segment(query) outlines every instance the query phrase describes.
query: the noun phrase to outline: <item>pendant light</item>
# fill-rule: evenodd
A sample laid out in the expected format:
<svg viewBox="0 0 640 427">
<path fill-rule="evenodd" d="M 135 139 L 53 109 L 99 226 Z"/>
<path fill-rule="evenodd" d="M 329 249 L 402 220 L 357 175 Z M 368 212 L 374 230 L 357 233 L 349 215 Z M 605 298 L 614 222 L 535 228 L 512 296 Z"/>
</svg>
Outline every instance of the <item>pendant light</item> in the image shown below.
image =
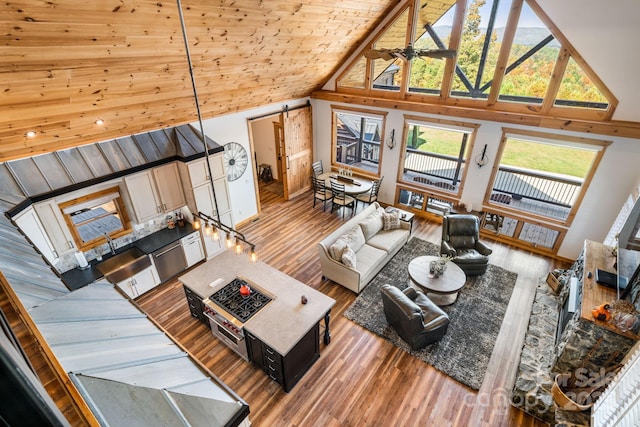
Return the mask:
<svg viewBox="0 0 640 427">
<path fill-rule="evenodd" d="M 177 0 L 177 4 L 184 43 L 195 103 L 198 121 L 200 128 L 210 183 L 213 196 L 216 219 L 201 212 L 194 214 L 193 225 L 194 229 L 199 229 L 201 220 L 205 222 L 205 234 L 209 235 L 215 240 L 219 240 L 220 236 L 219 231 L 225 231 L 227 235 L 226 240 L 226 245 L 229 249 L 235 247 L 235 252 L 240 254 L 244 252 L 241 242 L 243 242 L 250 247 L 249 257 L 251 262 L 257 262 L 257 255 L 255 249 L 255 245 L 246 240 L 243 234 L 236 230 L 232 227 L 222 223 L 219 212 L 211 168 L 209 160 L 209 148 L 207 144 L 207 138 L 204 129 L 192 63 L 182 8 L 181 0 Z"/>
</svg>

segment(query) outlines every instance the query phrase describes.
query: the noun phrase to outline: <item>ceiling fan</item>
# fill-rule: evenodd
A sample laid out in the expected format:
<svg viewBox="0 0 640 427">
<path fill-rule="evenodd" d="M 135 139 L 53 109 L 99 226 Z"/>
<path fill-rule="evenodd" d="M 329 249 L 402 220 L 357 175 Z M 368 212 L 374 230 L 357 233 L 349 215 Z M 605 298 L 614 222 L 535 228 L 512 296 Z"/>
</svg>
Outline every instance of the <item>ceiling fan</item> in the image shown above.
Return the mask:
<svg viewBox="0 0 640 427">
<path fill-rule="evenodd" d="M 409 61 L 419 57 L 425 57 L 438 59 L 451 58 L 456 57 L 456 51 L 447 49 L 414 49 L 410 43 L 406 48 L 384 49 L 369 49 L 364 52 L 364 57 L 371 59 L 379 59 L 390 60 L 396 58 L 402 58 Z"/>
</svg>

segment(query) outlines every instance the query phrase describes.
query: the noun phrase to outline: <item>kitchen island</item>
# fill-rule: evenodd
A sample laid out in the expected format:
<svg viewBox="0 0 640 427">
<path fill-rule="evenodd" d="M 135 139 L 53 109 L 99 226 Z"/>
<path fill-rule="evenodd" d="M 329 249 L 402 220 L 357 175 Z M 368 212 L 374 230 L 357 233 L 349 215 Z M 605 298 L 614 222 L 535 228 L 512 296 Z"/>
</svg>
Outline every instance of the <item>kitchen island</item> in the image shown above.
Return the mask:
<svg viewBox="0 0 640 427">
<path fill-rule="evenodd" d="M 205 322 L 205 317 L 198 313 L 197 306 L 201 304 L 222 287 L 239 277 L 243 278 L 271 296 L 272 300 L 245 322 L 241 326 L 238 336 L 242 338 L 242 345 L 247 347 L 248 359 L 258 365 L 273 379 L 283 385 L 285 390 L 289 391 L 319 356 L 319 323 L 324 317 L 325 323 L 324 343 L 330 343 L 329 315 L 335 300 L 270 266 L 263 262 L 251 263 L 246 256 L 234 254 L 231 250 L 227 250 L 178 278 L 184 286 L 191 312 L 198 319 Z M 246 335 L 248 342 L 243 342 Z"/>
</svg>

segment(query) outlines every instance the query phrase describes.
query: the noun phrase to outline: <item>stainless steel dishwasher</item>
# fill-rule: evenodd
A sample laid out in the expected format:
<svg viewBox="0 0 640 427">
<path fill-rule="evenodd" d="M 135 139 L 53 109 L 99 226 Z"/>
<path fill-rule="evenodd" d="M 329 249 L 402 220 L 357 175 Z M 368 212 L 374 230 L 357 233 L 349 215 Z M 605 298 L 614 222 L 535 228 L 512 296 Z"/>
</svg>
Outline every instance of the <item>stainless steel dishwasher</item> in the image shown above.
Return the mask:
<svg viewBox="0 0 640 427">
<path fill-rule="evenodd" d="M 152 253 L 154 262 L 161 282 L 164 282 L 185 270 L 187 265 L 182 246 L 180 240 L 165 246 Z"/>
</svg>

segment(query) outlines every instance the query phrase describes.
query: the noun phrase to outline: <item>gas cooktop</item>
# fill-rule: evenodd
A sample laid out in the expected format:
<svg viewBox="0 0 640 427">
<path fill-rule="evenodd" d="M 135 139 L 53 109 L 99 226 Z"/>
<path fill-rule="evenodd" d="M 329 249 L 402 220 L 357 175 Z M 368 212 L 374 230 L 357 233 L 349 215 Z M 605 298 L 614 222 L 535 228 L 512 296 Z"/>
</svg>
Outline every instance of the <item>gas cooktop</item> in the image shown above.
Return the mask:
<svg viewBox="0 0 640 427">
<path fill-rule="evenodd" d="M 252 284 L 241 278 L 236 278 L 209 297 L 210 301 L 219 306 L 243 323 L 248 320 L 273 299 L 259 290 Z M 250 290 L 249 295 L 243 295 L 240 290 L 242 285 L 249 286 Z"/>
</svg>

